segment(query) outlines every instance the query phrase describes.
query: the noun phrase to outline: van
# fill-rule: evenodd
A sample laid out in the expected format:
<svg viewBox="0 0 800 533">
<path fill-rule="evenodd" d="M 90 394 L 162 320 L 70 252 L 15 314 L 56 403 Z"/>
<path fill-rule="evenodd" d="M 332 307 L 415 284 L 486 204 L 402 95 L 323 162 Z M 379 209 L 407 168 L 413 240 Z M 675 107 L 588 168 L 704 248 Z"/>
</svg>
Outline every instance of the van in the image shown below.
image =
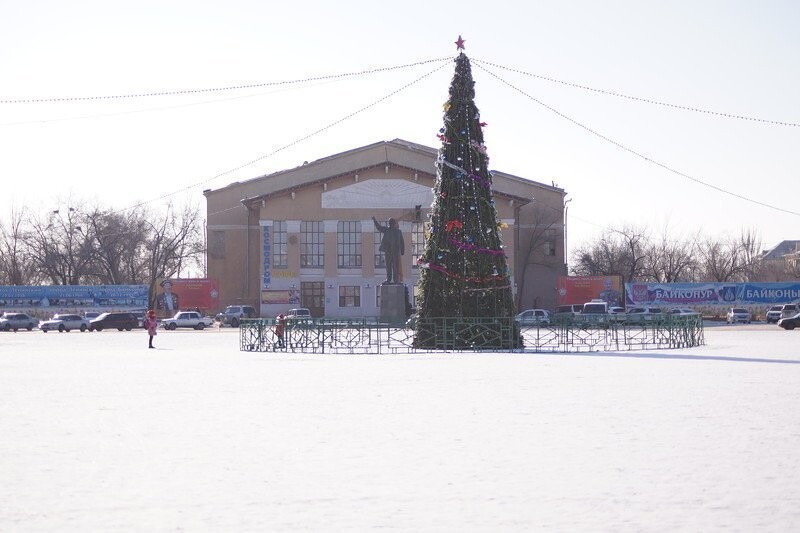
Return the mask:
<svg viewBox="0 0 800 533">
<path fill-rule="evenodd" d="M 601 299 L 594 299 L 583 305 L 582 314 L 585 315 L 591 314 L 592 315 L 604 315 L 608 313 L 608 306 L 607 302 Z"/>
</svg>

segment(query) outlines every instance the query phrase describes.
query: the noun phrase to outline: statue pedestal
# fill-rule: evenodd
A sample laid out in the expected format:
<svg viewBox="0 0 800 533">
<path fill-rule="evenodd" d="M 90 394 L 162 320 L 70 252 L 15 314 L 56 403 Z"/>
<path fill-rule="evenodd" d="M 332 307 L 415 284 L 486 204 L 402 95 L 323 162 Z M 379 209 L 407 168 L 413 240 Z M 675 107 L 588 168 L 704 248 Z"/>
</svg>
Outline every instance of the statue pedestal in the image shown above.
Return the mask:
<svg viewBox="0 0 800 533">
<path fill-rule="evenodd" d="M 401 326 L 405 324 L 406 320 L 406 309 L 405 286 L 402 284 L 383 284 L 379 286 L 381 307 L 380 308 L 380 322 L 387 322 L 393 326 Z"/>
</svg>

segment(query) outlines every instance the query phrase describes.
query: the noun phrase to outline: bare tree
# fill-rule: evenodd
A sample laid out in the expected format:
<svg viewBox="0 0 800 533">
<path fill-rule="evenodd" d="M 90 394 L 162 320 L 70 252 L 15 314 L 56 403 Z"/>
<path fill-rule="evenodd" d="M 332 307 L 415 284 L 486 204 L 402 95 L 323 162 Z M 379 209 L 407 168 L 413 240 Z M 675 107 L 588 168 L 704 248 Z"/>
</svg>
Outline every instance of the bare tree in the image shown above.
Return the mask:
<svg viewBox="0 0 800 533">
<path fill-rule="evenodd" d="M 26 243 L 36 269 L 43 279 L 57 285 L 79 285 L 90 272 L 90 266 L 93 260 L 93 251 L 92 240 L 83 230 L 85 218 L 79 208 L 70 207 L 63 212 L 59 209 L 42 216 L 31 219 L 31 227 L 26 239 Z"/>
<path fill-rule="evenodd" d="M 20 211 L 12 210 L 8 227 L 0 221 L 0 284 L 13 285 L 24 285 L 32 283 L 35 278 L 35 268 L 25 242 L 25 221 L 26 217 L 25 210 Z"/>
<path fill-rule="evenodd" d="M 740 275 L 742 281 L 760 281 L 764 273 L 764 263 L 762 259 L 762 240 L 757 230 L 751 228 L 741 230 L 738 244 L 741 269 Z"/>
<path fill-rule="evenodd" d="M 621 275 L 623 283 L 641 278 L 645 272 L 645 267 L 647 255 L 648 235 L 646 229 L 626 226 L 621 229 L 608 229 L 594 242 L 579 248 L 573 255 L 573 273 L 579 275 Z"/>
<path fill-rule="evenodd" d="M 697 238 L 688 240 L 676 239 L 669 235 L 668 228 L 664 227 L 659 241 L 650 244 L 647 248 L 646 258 L 645 277 L 653 281 L 661 283 L 694 281 L 697 267 L 696 253 L 697 249 Z"/>
<path fill-rule="evenodd" d="M 195 256 L 202 248 L 202 234 L 198 209 L 187 206 L 180 212 L 176 211 L 173 206 L 169 204 L 165 216 L 155 220 L 155 224 L 149 221 L 147 216 L 142 216 L 139 220 L 139 228 L 145 231 L 147 235 L 143 265 L 144 281 L 150 286 L 150 301 L 154 302 L 154 289 L 156 281 L 162 278 L 173 277 L 180 274 L 198 260 Z"/>
<path fill-rule="evenodd" d="M 95 248 L 94 270 L 98 282 L 109 284 L 133 284 L 146 283 L 147 277 L 143 270 L 144 259 L 147 254 L 147 238 L 150 230 L 143 222 L 143 215 L 137 210 L 126 212 L 117 212 L 95 208 L 87 215 L 88 231 Z"/>
<path fill-rule="evenodd" d="M 742 270 L 741 258 L 739 252 L 739 245 L 737 241 L 729 239 L 721 240 L 713 237 L 707 239 L 700 247 L 699 252 L 703 281 L 726 282 L 737 280 Z"/>
</svg>

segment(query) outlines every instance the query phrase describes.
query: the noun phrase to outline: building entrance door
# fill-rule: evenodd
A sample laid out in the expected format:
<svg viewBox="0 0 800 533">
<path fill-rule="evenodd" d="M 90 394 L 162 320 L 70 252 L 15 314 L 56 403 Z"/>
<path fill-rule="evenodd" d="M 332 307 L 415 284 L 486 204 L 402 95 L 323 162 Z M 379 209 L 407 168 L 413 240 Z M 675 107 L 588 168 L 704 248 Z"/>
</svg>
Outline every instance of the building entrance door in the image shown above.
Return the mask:
<svg viewBox="0 0 800 533">
<path fill-rule="evenodd" d="M 309 309 L 312 317 L 323 317 L 325 312 L 325 287 L 323 281 L 301 282 L 300 287 L 301 306 Z"/>
</svg>

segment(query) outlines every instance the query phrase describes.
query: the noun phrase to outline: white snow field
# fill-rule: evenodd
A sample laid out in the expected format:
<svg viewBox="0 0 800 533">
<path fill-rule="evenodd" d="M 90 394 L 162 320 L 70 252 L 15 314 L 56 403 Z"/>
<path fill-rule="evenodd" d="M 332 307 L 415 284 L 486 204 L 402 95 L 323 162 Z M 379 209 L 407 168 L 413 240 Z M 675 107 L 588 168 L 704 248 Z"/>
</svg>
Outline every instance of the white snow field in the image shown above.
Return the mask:
<svg viewBox="0 0 800 533">
<path fill-rule="evenodd" d="M 800 531 L 800 333 L 753 325 L 706 328 L 706 346 L 679 350 L 577 354 L 524 354 L 312 355 L 239 352 L 236 330 L 159 332 L 156 350 L 148 350 L 145 332 L 0 333 L 0 531 L 357 531 L 375 529 L 411 531 Z"/>
</svg>

